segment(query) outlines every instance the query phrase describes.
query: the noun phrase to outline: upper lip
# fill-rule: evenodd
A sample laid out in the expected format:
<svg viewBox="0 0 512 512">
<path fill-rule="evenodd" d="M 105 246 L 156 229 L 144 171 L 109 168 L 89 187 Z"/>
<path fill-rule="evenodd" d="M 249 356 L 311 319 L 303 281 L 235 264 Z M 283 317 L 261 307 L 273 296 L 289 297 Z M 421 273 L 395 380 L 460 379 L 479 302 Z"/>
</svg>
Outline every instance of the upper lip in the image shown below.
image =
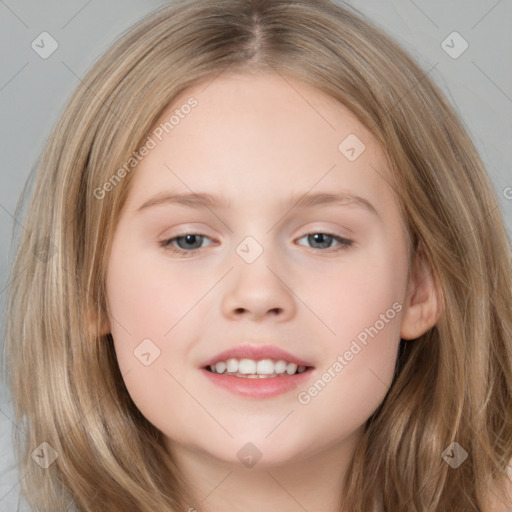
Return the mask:
<svg viewBox="0 0 512 512">
<path fill-rule="evenodd" d="M 219 353 L 200 364 L 202 368 L 211 365 L 213 365 L 220 361 L 226 361 L 227 359 L 234 358 L 240 359 L 244 358 L 256 360 L 268 359 L 279 360 L 284 360 L 288 362 L 294 363 L 298 366 L 312 367 L 311 363 L 295 356 L 285 350 L 273 345 L 249 345 L 245 344 L 231 348 Z"/>
</svg>

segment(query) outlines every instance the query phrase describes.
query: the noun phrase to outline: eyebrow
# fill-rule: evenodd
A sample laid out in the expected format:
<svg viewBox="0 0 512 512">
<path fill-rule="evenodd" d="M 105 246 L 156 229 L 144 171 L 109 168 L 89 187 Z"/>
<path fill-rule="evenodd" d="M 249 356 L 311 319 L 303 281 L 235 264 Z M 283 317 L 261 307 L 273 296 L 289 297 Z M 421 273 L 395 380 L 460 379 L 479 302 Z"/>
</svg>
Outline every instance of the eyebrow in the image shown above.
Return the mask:
<svg viewBox="0 0 512 512">
<path fill-rule="evenodd" d="M 289 208 L 310 208 L 315 206 L 340 205 L 354 205 L 362 208 L 377 216 L 380 216 L 372 203 L 366 199 L 356 194 L 346 191 L 339 191 L 335 193 L 322 192 L 318 193 L 303 193 L 290 196 L 283 206 Z M 152 197 L 142 204 L 136 211 L 138 212 L 155 206 L 172 205 L 176 204 L 193 208 L 229 208 L 231 203 L 225 196 L 216 196 L 206 193 L 184 193 L 162 192 Z"/>
</svg>

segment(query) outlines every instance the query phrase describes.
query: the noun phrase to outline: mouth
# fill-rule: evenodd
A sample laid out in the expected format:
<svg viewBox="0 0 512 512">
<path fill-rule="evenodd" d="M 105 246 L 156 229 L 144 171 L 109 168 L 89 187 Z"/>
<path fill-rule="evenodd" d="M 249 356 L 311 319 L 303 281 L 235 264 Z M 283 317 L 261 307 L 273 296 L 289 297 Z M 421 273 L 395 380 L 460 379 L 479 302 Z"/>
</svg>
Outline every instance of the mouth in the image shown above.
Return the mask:
<svg viewBox="0 0 512 512">
<path fill-rule="evenodd" d="M 245 358 L 240 359 L 234 358 L 230 358 L 224 361 L 220 361 L 215 364 L 207 365 L 203 368 L 209 372 L 226 376 L 241 378 L 265 379 L 272 378 L 282 378 L 303 373 L 314 368 L 311 366 L 301 365 L 281 359 L 263 359 L 257 360 Z"/>
<path fill-rule="evenodd" d="M 231 392 L 245 397 L 260 398 L 267 398 L 286 393 L 307 382 L 314 372 L 315 368 L 312 364 L 277 347 L 268 345 L 264 346 L 244 345 L 227 350 L 211 358 L 200 365 L 200 369 L 211 383 Z"/>
</svg>

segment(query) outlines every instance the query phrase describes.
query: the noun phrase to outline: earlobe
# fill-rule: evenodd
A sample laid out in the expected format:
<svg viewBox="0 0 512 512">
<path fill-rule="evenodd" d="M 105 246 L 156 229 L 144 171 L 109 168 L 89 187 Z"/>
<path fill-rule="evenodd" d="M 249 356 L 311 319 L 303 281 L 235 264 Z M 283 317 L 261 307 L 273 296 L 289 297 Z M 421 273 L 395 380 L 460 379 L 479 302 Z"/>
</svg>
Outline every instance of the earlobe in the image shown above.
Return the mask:
<svg viewBox="0 0 512 512">
<path fill-rule="evenodd" d="M 107 313 L 99 308 L 89 313 L 87 321 L 88 323 L 89 333 L 94 337 L 99 337 L 104 336 L 111 332 L 110 323 Z"/>
<path fill-rule="evenodd" d="M 98 332 L 98 336 L 104 336 L 110 333 L 111 331 L 110 323 L 106 315 L 107 314 L 102 314 L 102 320 L 99 326 Z"/>
<path fill-rule="evenodd" d="M 440 316 L 442 308 L 441 305 L 440 295 L 432 268 L 425 255 L 421 247 L 420 247 L 415 255 L 413 267 L 410 276 L 404 301 L 404 313 L 402 319 L 400 336 L 404 339 L 409 340 L 418 338 L 436 324 Z"/>
</svg>

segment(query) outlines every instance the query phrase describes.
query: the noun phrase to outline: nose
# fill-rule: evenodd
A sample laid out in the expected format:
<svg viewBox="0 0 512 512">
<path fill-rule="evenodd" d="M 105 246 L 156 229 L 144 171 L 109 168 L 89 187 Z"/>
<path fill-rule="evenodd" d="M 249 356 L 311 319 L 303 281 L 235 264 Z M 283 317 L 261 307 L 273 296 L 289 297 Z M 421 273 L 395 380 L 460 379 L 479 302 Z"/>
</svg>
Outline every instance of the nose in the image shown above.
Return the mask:
<svg viewBox="0 0 512 512">
<path fill-rule="evenodd" d="M 276 262 L 275 258 L 271 259 L 265 251 L 254 263 L 247 263 L 241 259 L 235 262 L 235 267 L 229 274 L 222 301 L 222 311 L 224 316 L 232 320 L 240 320 L 244 318 L 254 321 L 263 321 L 267 316 L 280 322 L 287 321 L 296 314 L 296 297 L 294 293 L 292 279 Z"/>
</svg>

